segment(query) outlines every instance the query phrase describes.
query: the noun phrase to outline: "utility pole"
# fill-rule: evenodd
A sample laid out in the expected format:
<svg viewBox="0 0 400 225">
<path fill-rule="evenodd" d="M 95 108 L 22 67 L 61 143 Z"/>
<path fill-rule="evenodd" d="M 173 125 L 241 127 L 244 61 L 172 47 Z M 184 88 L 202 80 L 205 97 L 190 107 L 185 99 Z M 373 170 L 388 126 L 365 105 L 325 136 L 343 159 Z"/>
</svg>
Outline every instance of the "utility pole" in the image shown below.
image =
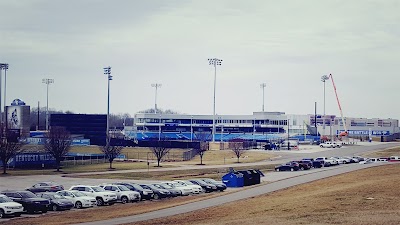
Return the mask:
<svg viewBox="0 0 400 225">
<path fill-rule="evenodd" d="M 214 87 L 213 104 L 213 116 L 212 133 L 212 141 L 214 144 L 215 140 L 215 117 L 216 99 L 216 71 L 217 66 L 221 66 L 223 60 L 222 59 L 214 58 L 210 58 L 212 59 L 208 59 L 210 65 L 214 66 Z"/>
</svg>

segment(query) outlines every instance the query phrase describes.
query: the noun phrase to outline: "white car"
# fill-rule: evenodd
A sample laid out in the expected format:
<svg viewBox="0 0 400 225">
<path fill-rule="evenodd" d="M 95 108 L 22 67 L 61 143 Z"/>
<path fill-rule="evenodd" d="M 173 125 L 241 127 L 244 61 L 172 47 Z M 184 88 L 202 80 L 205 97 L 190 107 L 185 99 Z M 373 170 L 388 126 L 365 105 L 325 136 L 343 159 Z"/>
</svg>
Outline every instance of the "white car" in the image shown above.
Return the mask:
<svg viewBox="0 0 400 225">
<path fill-rule="evenodd" d="M 339 164 L 337 160 L 333 158 L 322 157 L 318 157 L 313 160 L 318 161 L 322 161 L 324 166 L 338 165 Z"/>
<path fill-rule="evenodd" d="M 351 160 L 349 158 L 343 157 L 331 157 L 331 158 L 336 160 L 336 162 L 337 160 L 339 164 L 346 164 L 351 163 Z"/>
<path fill-rule="evenodd" d="M 117 196 L 118 201 L 119 201 L 124 204 L 130 202 L 136 202 L 141 201 L 141 197 L 140 193 L 136 191 L 132 191 L 125 186 L 124 185 L 108 184 L 104 184 L 99 186 L 103 188 L 107 191 L 109 191 L 115 193 Z"/>
<path fill-rule="evenodd" d="M 377 158 L 367 158 L 363 161 L 359 162 L 359 164 L 366 164 L 380 162 L 383 162 L 381 161 Z"/>
<path fill-rule="evenodd" d="M 73 201 L 75 208 L 79 208 L 77 209 L 84 208 L 92 207 L 96 205 L 97 205 L 97 201 L 94 197 L 88 196 L 82 192 L 78 191 L 65 190 L 63 191 L 58 191 L 57 193 L 62 196 L 72 201 Z"/>
<path fill-rule="evenodd" d="M 0 218 L 4 218 L 7 214 L 8 215 L 20 216 L 23 211 L 23 206 L 19 203 L 13 201 L 13 200 L 6 196 L 2 194 L 0 194 Z"/>
<path fill-rule="evenodd" d="M 189 181 L 185 180 L 174 180 L 174 182 L 176 182 L 182 185 L 187 186 L 192 189 L 192 193 L 194 194 L 198 194 L 204 192 L 203 188 L 201 186 L 197 185 L 194 184 Z"/>
<path fill-rule="evenodd" d="M 167 182 L 162 182 L 163 184 L 167 184 L 181 191 L 182 195 L 188 195 L 193 193 L 193 192 L 192 188 L 174 181 L 165 181 Z"/>
<path fill-rule="evenodd" d="M 97 205 L 100 206 L 104 205 L 106 203 L 110 205 L 114 204 L 117 200 L 117 196 L 116 194 L 112 192 L 106 191 L 102 188 L 98 186 L 82 185 L 71 186 L 70 190 L 75 190 L 80 191 L 84 193 L 89 196 L 95 197 L 97 202 Z"/>
</svg>

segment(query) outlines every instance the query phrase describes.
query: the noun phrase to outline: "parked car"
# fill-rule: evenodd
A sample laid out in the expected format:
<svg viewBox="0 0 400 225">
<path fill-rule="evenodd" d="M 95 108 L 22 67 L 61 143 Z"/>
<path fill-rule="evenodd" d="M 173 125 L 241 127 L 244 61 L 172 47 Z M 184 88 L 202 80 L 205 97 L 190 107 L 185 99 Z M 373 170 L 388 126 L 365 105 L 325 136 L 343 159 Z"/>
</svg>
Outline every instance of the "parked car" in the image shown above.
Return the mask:
<svg viewBox="0 0 400 225">
<path fill-rule="evenodd" d="M 400 156 L 390 156 L 388 161 L 393 162 L 400 162 Z"/>
<path fill-rule="evenodd" d="M 215 185 L 207 183 L 199 179 L 190 179 L 189 181 L 194 184 L 197 185 L 201 186 L 203 188 L 204 192 L 209 192 L 216 191 L 217 189 L 217 187 Z"/>
<path fill-rule="evenodd" d="M 36 195 L 29 191 L 13 191 L 7 190 L 9 191 L 2 191 L 4 192 L 0 193 L 5 195 L 14 201 L 19 203 L 23 205 L 24 211 L 26 211 L 29 213 L 39 212 L 46 213 L 50 204 L 50 201 L 46 199 L 37 197 Z"/>
<path fill-rule="evenodd" d="M 84 193 L 89 196 L 95 197 L 97 202 L 98 207 L 99 206 L 104 206 L 102 205 L 107 204 L 111 205 L 114 204 L 117 200 L 117 196 L 116 194 L 112 192 L 106 191 L 102 188 L 98 186 L 82 185 L 71 186 L 70 190 L 75 190 L 80 191 Z"/>
<path fill-rule="evenodd" d="M 344 156 L 346 157 L 342 157 L 350 160 L 350 163 L 358 163 L 359 161 L 359 159 L 357 158 L 352 157 L 348 156 Z"/>
<path fill-rule="evenodd" d="M 337 146 L 337 144 L 333 142 L 323 142 L 325 143 L 320 143 L 320 147 L 323 148 L 336 148 Z"/>
<path fill-rule="evenodd" d="M 360 162 L 365 160 L 365 158 L 360 156 L 352 156 L 353 159 L 358 159 L 359 161 Z"/>
<path fill-rule="evenodd" d="M 215 179 L 205 178 L 200 179 L 209 184 L 212 184 L 216 186 L 217 188 L 217 190 L 221 191 L 221 192 L 227 189 L 227 186 L 221 182 L 219 181 L 213 180 Z"/>
<path fill-rule="evenodd" d="M 184 185 L 190 187 L 192 189 L 192 193 L 194 194 L 198 194 L 205 191 L 203 189 L 201 186 L 194 184 L 187 180 L 173 180 L 176 182 L 181 183 L 179 184 Z"/>
<path fill-rule="evenodd" d="M 343 157 L 332 157 L 329 159 L 333 159 L 335 160 L 340 164 L 347 164 L 351 162 L 351 160 L 347 158 Z"/>
<path fill-rule="evenodd" d="M 129 183 L 118 182 L 113 184 L 122 185 L 123 185 L 127 187 L 128 189 L 132 191 L 136 191 L 140 193 L 141 197 L 141 200 L 149 200 L 153 198 L 154 196 L 154 192 L 150 189 L 145 189 L 141 186 L 138 184 L 133 183 Z"/>
<path fill-rule="evenodd" d="M 117 200 L 121 202 L 123 204 L 130 202 L 137 202 L 141 200 L 140 193 L 136 191 L 132 191 L 125 186 L 124 185 L 108 184 L 104 184 L 106 185 L 99 185 L 107 191 L 109 191 L 115 193 L 117 196 Z"/>
<path fill-rule="evenodd" d="M 169 191 L 170 192 L 170 196 L 172 197 L 181 196 L 182 194 L 181 190 L 178 189 L 164 183 L 153 183 L 154 186 L 161 189 L 165 189 Z"/>
<path fill-rule="evenodd" d="M 5 195 L 1 194 L 0 195 L 0 218 L 4 218 L 5 216 L 12 215 L 17 217 L 20 216 L 23 211 L 23 206 L 19 203 L 15 202 L 11 199 Z"/>
<path fill-rule="evenodd" d="M 308 170 L 312 168 L 313 167 L 313 163 L 309 160 L 300 160 L 298 161 L 294 161 L 292 162 L 297 162 L 299 165 L 300 170 Z"/>
<path fill-rule="evenodd" d="M 315 168 L 320 168 L 324 166 L 324 163 L 320 161 L 317 161 L 312 158 L 304 158 L 301 160 L 311 161 L 312 163 L 312 167 Z"/>
<path fill-rule="evenodd" d="M 41 183 L 37 183 L 30 187 L 26 189 L 26 190 L 30 191 L 34 193 L 41 192 L 55 192 L 59 191 L 64 190 L 64 188 L 63 186 L 58 184 L 54 182 L 39 182 Z"/>
<path fill-rule="evenodd" d="M 74 203 L 75 208 L 79 209 L 81 208 L 85 208 L 92 207 L 96 205 L 97 205 L 97 200 L 93 197 L 87 195 L 82 192 L 73 190 L 65 190 L 56 192 L 58 194 L 70 200 Z"/>
<path fill-rule="evenodd" d="M 152 190 L 154 194 L 153 198 L 156 200 L 169 197 L 173 197 L 172 196 L 171 192 L 165 189 L 161 188 L 159 188 L 151 184 L 141 184 L 139 185 L 145 189 L 149 189 Z"/>
<path fill-rule="evenodd" d="M 275 171 L 296 171 L 300 169 L 299 163 L 295 162 L 290 162 L 276 166 L 275 167 Z"/>
<path fill-rule="evenodd" d="M 50 209 L 54 211 L 69 210 L 74 207 L 74 205 L 73 201 L 69 200 L 63 196 L 60 195 L 54 192 L 46 192 L 42 193 L 36 193 L 36 194 L 38 197 L 48 199 L 50 202 L 49 210 Z"/>
<path fill-rule="evenodd" d="M 189 195 L 193 193 L 193 191 L 191 187 L 189 187 L 186 185 L 181 184 L 177 182 L 171 181 L 166 181 L 161 183 L 166 184 L 181 191 L 181 195 Z"/>
<path fill-rule="evenodd" d="M 337 160 L 331 158 L 323 157 L 319 157 L 314 159 L 316 160 L 314 161 L 321 161 L 324 165 L 325 166 L 337 165 L 339 164 Z"/>
</svg>

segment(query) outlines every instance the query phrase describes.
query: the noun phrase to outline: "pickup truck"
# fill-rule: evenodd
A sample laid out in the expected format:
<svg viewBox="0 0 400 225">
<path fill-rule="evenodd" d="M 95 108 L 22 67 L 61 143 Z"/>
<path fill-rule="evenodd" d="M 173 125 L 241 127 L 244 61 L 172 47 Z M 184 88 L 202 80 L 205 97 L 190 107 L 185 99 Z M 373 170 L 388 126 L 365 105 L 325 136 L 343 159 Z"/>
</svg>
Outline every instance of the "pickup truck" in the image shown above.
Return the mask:
<svg viewBox="0 0 400 225">
<path fill-rule="evenodd" d="M 339 164 L 338 161 L 332 158 L 323 157 L 319 157 L 314 159 L 315 161 L 319 161 L 323 162 L 323 165 L 326 166 L 337 165 Z"/>
<path fill-rule="evenodd" d="M 321 143 L 320 146 L 322 148 L 339 148 L 343 146 L 339 143 L 333 142 L 324 142 L 326 143 Z"/>
</svg>

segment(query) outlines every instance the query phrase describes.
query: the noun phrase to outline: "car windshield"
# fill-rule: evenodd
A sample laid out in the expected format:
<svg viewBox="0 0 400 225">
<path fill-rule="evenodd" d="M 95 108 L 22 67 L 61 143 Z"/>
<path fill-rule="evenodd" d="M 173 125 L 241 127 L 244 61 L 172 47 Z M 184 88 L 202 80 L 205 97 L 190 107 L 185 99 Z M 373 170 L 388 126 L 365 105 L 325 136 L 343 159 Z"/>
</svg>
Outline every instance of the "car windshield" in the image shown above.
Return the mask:
<svg viewBox="0 0 400 225">
<path fill-rule="evenodd" d="M 141 185 L 135 184 L 129 184 L 132 186 L 136 189 L 139 190 L 143 190 L 143 187 L 139 186 Z"/>
<path fill-rule="evenodd" d="M 203 182 L 205 181 L 199 180 L 195 180 L 196 182 L 203 185 L 207 185 L 207 183 Z"/>
<path fill-rule="evenodd" d="M 58 194 L 54 194 L 54 196 L 53 194 L 51 198 L 54 199 L 65 199 L 65 197 Z"/>
<path fill-rule="evenodd" d="M 92 189 L 96 192 L 105 192 L 105 190 L 103 188 L 99 187 L 92 187 Z"/>
<path fill-rule="evenodd" d="M 120 185 L 117 187 L 122 191 L 129 191 L 131 190 L 126 187 L 127 186 Z"/>
<path fill-rule="evenodd" d="M 13 200 L 12 200 L 6 196 L 2 196 L 1 198 L 0 196 L 0 203 L 13 202 Z"/>
<path fill-rule="evenodd" d="M 34 194 L 30 192 L 21 192 L 19 193 L 22 197 L 23 198 L 36 198 L 38 197 Z"/>
<path fill-rule="evenodd" d="M 167 184 L 161 184 L 159 185 L 166 189 L 169 189 L 173 188 L 173 187 Z"/>
<path fill-rule="evenodd" d="M 188 181 L 180 181 L 180 182 L 185 184 L 188 185 L 192 185 L 194 184 Z"/>
<path fill-rule="evenodd" d="M 82 197 L 87 196 L 87 195 L 81 192 L 73 192 L 73 196 L 74 195 L 77 197 Z"/>
<path fill-rule="evenodd" d="M 178 183 L 174 183 L 174 185 L 173 183 L 174 187 L 185 187 L 186 185 Z"/>
</svg>

